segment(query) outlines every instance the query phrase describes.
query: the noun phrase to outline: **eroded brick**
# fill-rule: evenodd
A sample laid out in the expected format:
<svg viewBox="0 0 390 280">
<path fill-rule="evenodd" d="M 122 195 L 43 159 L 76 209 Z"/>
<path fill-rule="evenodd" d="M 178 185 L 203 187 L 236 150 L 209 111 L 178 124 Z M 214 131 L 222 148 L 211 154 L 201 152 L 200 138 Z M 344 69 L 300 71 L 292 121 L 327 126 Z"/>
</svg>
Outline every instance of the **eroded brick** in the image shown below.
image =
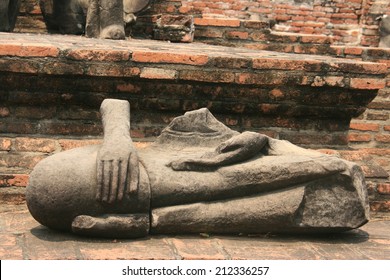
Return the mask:
<svg viewBox="0 0 390 280">
<path fill-rule="evenodd" d="M 56 141 L 52 139 L 42 138 L 32 138 L 22 137 L 19 137 L 15 138 L 12 146 L 12 150 L 18 152 L 37 152 L 50 153 L 54 152 L 57 148 Z"/>
<path fill-rule="evenodd" d="M 146 67 L 142 69 L 140 75 L 141 78 L 152 79 L 159 79 L 172 80 L 176 79 L 178 74 L 176 70 L 165 69 L 161 68 L 152 68 Z"/>
<path fill-rule="evenodd" d="M 198 54 L 176 53 L 157 52 L 139 51 L 135 51 L 132 55 L 132 60 L 136 62 L 153 63 L 172 63 L 177 64 L 200 65 L 205 65 L 208 61 L 208 55 Z"/>
<path fill-rule="evenodd" d="M 350 86 L 351 88 L 360 89 L 380 89 L 385 87 L 386 82 L 384 79 L 368 78 L 351 78 L 350 81 Z"/>
<path fill-rule="evenodd" d="M 98 49 L 74 49 L 76 50 L 71 50 L 67 52 L 66 57 L 70 59 L 76 60 L 95 61 L 108 61 L 112 62 L 127 61 L 130 59 L 130 52 L 126 50 L 120 50 Z"/>
<path fill-rule="evenodd" d="M 367 123 L 351 123 L 350 125 L 350 129 L 364 131 L 372 131 L 376 132 L 379 131 L 379 124 Z"/>
<path fill-rule="evenodd" d="M 0 45 L 0 56 L 9 56 L 32 57 L 57 57 L 59 54 L 59 50 L 58 48 L 51 45 L 37 44 L 38 45 L 12 44 L 3 44 L 5 45 Z"/>
<path fill-rule="evenodd" d="M 194 21 L 195 25 L 208 26 L 218 26 L 235 27 L 239 27 L 240 25 L 240 20 L 236 19 L 218 18 L 195 18 Z"/>
</svg>

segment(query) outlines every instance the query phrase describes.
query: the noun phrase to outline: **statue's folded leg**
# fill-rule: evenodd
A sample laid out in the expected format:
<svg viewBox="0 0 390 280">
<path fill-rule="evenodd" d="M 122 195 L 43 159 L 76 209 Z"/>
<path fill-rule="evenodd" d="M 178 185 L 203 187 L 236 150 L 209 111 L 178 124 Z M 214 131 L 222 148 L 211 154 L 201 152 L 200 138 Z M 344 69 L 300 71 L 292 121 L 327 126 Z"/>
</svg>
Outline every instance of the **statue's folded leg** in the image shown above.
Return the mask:
<svg viewBox="0 0 390 280">
<path fill-rule="evenodd" d="M 96 158 L 100 146 L 89 146 L 56 154 L 40 162 L 34 169 L 30 176 L 30 181 L 26 193 L 27 205 L 34 218 L 42 224 L 51 228 L 76 232 L 82 234 L 111 237 L 134 237 L 146 235 L 149 229 L 150 193 L 148 178 L 145 169 L 140 164 L 140 181 L 138 191 L 130 196 L 126 195 L 122 201 L 112 204 L 96 201 L 97 180 L 96 175 Z M 125 231 L 133 231 L 127 235 Z"/>
<path fill-rule="evenodd" d="M 238 197 L 240 196 L 211 201 L 207 201 L 158 207 L 151 210 L 151 232 L 160 234 L 193 233 L 205 232 L 210 233 L 265 233 L 269 232 L 288 233 L 313 233 L 340 232 L 360 227 L 368 221 L 369 217 L 368 203 L 363 173 L 357 165 L 346 162 L 346 170 L 320 178 L 274 190 Z"/>
</svg>

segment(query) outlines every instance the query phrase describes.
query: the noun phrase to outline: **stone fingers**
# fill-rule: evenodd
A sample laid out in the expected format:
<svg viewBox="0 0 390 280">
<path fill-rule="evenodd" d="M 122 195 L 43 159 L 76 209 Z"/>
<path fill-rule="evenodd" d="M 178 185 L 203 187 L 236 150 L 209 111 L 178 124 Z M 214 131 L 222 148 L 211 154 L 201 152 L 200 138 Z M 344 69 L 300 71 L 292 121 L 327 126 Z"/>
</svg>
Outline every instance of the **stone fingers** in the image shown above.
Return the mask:
<svg viewBox="0 0 390 280">
<path fill-rule="evenodd" d="M 129 159 L 128 178 L 128 193 L 130 194 L 134 194 L 136 193 L 138 189 L 139 177 L 139 168 L 138 157 L 136 153 L 131 153 Z"/>
<path fill-rule="evenodd" d="M 97 162 L 97 184 L 96 199 L 97 201 L 101 201 L 102 199 L 103 179 L 103 161 L 99 160 Z"/>
<path fill-rule="evenodd" d="M 109 202 L 108 201 L 110 190 L 110 184 L 112 173 L 112 161 L 103 161 L 103 179 L 102 196 L 101 201 L 105 202 Z"/>
<path fill-rule="evenodd" d="M 120 163 L 119 174 L 118 172 L 119 178 L 119 186 L 117 196 L 117 200 L 120 201 L 122 200 L 124 195 L 124 191 L 126 188 L 127 177 L 129 161 L 127 160 L 122 160 Z"/>
<path fill-rule="evenodd" d="M 102 202 L 113 203 L 122 201 L 123 198 L 126 192 L 130 194 L 136 193 L 138 189 L 139 175 L 139 171 L 138 158 L 136 153 L 131 153 L 128 160 L 99 160 L 97 163 L 97 185 L 96 200 Z"/>
<path fill-rule="evenodd" d="M 107 202 L 111 203 L 115 202 L 117 198 L 118 188 L 119 177 L 120 161 L 118 160 L 113 160 L 112 163 L 112 170 L 110 184 L 110 188 L 109 201 Z"/>
</svg>

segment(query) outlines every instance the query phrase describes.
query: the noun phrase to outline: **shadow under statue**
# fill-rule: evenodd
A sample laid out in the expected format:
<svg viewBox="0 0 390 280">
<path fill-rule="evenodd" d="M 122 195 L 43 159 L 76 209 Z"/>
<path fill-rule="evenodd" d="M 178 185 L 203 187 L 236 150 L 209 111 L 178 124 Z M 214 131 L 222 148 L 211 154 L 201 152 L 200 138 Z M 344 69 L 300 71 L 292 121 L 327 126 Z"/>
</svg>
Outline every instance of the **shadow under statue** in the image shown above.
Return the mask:
<svg viewBox="0 0 390 280">
<path fill-rule="evenodd" d="M 92 236 L 115 238 L 132 238 L 145 236 L 149 233 L 159 234 L 176 233 L 316 233 L 339 232 L 360 227 L 368 221 L 369 209 L 366 187 L 362 170 L 356 164 L 331 156 L 298 147 L 286 141 L 277 140 L 254 132 L 239 133 L 230 129 L 220 122 L 205 108 L 189 112 L 173 120 L 152 145 L 136 150 L 130 137 L 130 107 L 127 101 L 107 99 L 102 103 L 101 110 L 104 132 L 104 144 L 78 148 L 53 155 L 40 162 L 31 173 L 26 195 L 28 208 L 35 219 L 47 227 Z"/>
</svg>

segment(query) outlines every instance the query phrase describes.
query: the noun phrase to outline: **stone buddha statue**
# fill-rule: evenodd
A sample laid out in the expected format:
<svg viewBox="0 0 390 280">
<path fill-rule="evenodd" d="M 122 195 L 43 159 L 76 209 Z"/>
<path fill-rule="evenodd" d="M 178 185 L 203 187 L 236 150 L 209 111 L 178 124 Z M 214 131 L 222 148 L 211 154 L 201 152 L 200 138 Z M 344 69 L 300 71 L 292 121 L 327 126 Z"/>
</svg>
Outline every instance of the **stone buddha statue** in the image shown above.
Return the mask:
<svg viewBox="0 0 390 280">
<path fill-rule="evenodd" d="M 189 112 L 173 120 L 162 132 L 155 142 L 143 148 L 135 149 L 130 134 L 130 107 L 127 101 L 107 99 L 100 105 L 104 132 L 103 144 L 78 148 L 53 155 L 41 161 L 31 173 L 26 195 L 28 207 L 33 217 L 42 224 L 50 228 L 93 236 L 115 238 L 135 238 L 151 234 L 188 233 L 316 233 L 339 232 L 360 227 L 368 221 L 369 211 L 366 187 L 362 171 L 356 164 L 331 156 L 298 147 L 288 142 L 271 138 L 255 132 L 236 132 L 222 124 L 205 108 Z"/>
</svg>

